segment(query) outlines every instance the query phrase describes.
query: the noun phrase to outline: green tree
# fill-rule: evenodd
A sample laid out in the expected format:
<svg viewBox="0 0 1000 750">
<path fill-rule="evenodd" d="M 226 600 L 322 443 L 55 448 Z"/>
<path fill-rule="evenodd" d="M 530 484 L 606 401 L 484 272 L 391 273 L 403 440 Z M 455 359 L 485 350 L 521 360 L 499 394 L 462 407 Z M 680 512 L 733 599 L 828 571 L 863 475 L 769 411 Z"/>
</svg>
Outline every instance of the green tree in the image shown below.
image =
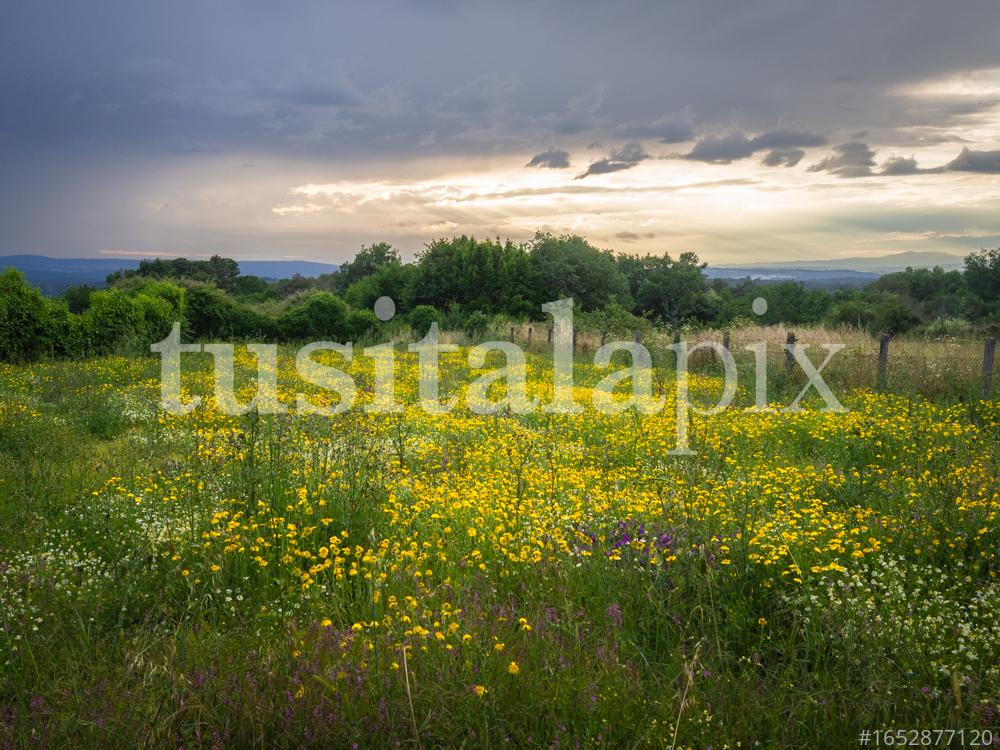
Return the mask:
<svg viewBox="0 0 1000 750">
<path fill-rule="evenodd" d="M 480 240 L 465 235 L 456 238 L 436 240 L 430 243 L 418 257 L 417 272 L 408 304 L 433 306 L 442 311 L 457 303 L 466 311 L 500 312 L 515 316 L 529 315 L 538 309 L 533 302 L 531 261 L 524 248 L 508 241 L 492 240 Z"/>
<path fill-rule="evenodd" d="M 971 254 L 965 258 L 965 268 L 964 277 L 969 290 L 976 299 L 973 312 L 974 316 L 995 319 L 1000 318 L 1000 248 L 979 251 Z"/>
<path fill-rule="evenodd" d="M 908 268 L 903 271 L 884 275 L 866 287 L 867 292 L 895 294 L 906 300 L 917 315 L 925 321 L 962 315 L 968 308 L 969 291 L 965 277 L 961 271 L 946 271 L 939 266 L 931 269 L 925 268 Z"/>
<path fill-rule="evenodd" d="M 842 301 L 832 307 L 828 316 L 828 322 L 835 326 L 845 326 L 868 330 L 873 327 L 878 318 L 878 313 L 874 304 L 864 299 L 856 298 Z"/>
<path fill-rule="evenodd" d="M 278 299 L 280 295 L 272 287 L 266 280 L 260 277 L 252 275 L 241 275 L 235 281 L 231 290 L 234 295 L 245 300 L 257 302 L 261 302 L 272 299 Z"/>
<path fill-rule="evenodd" d="M 86 310 L 90 303 L 90 295 L 97 289 L 87 284 L 72 286 L 65 289 L 60 296 L 62 300 L 66 302 L 69 312 L 78 314 Z"/>
<path fill-rule="evenodd" d="M 388 296 L 395 302 L 398 312 L 406 312 L 409 300 L 413 297 L 412 289 L 419 272 L 415 265 L 408 264 L 386 264 L 378 268 L 372 273 L 352 283 L 345 291 L 344 298 L 354 308 L 371 310 L 378 297 Z"/>
<path fill-rule="evenodd" d="M 595 247 L 580 236 L 574 235 L 556 237 L 549 234 L 538 233 L 531 243 L 530 251 L 535 303 L 539 304 L 571 296 L 579 308 L 585 310 L 597 310 L 615 300 L 627 308 L 632 306 L 628 280 L 619 268 L 612 253 Z"/>
<path fill-rule="evenodd" d="M 108 285 L 114 285 L 125 279 L 137 277 L 186 279 L 214 284 L 223 289 L 232 290 L 239 275 L 239 266 L 235 260 L 215 255 L 206 261 L 190 260 L 184 258 L 143 260 L 136 269 L 115 272 L 107 276 Z"/>
<path fill-rule="evenodd" d="M 276 281 L 271 287 L 278 297 L 285 298 L 313 289 L 316 285 L 316 281 L 297 273 L 290 278 Z"/>
<path fill-rule="evenodd" d="M 398 266 L 402 265 L 398 251 L 391 244 L 384 242 L 378 242 L 370 245 L 364 245 L 351 261 L 345 262 L 333 276 L 337 291 L 343 292 L 352 284 L 366 277 L 370 276 L 380 269 L 389 266 Z"/>
<path fill-rule="evenodd" d="M 661 256 L 643 256 L 627 255 L 619 257 L 618 264 L 634 299 L 634 312 L 675 325 L 693 320 L 706 321 L 712 316 L 713 309 L 708 300 L 706 283 L 703 271 L 705 267 L 694 253 L 685 252 L 675 261 L 668 253 Z"/>
</svg>

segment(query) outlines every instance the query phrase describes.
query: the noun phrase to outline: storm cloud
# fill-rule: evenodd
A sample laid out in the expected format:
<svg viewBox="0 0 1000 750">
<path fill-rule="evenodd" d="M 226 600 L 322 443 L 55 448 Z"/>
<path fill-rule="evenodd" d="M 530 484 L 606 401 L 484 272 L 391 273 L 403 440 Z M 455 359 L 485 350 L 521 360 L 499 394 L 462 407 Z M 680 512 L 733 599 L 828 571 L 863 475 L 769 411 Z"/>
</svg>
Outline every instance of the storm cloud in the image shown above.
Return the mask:
<svg viewBox="0 0 1000 750">
<path fill-rule="evenodd" d="M 763 133 L 751 139 L 742 133 L 735 133 L 720 137 L 707 137 L 699 141 L 685 157 L 691 160 L 722 164 L 749 157 L 758 151 L 770 149 L 780 154 L 784 151 L 784 157 L 778 163 L 787 163 L 789 154 L 788 149 L 803 147 L 821 146 L 827 141 L 821 134 L 783 130 L 777 130 Z"/>
<path fill-rule="evenodd" d="M 526 165 L 528 167 L 538 167 L 558 169 L 567 168 L 570 164 L 568 151 L 560 149 L 550 149 L 534 155 Z"/>
<path fill-rule="evenodd" d="M 829 172 L 839 177 L 852 178 L 871 176 L 875 165 L 875 152 L 866 143 L 858 141 L 851 141 L 834 147 L 834 153 L 809 167 L 809 172 Z"/>
<path fill-rule="evenodd" d="M 779 167 L 777 166 L 792 167 L 797 165 L 806 154 L 803 150 L 796 148 L 784 148 L 769 151 L 762 160 L 762 164 L 766 166 Z"/>
<path fill-rule="evenodd" d="M 619 124 L 612 131 L 613 135 L 636 139 L 654 139 L 660 143 L 667 144 L 681 143 L 695 139 L 695 128 L 690 116 L 684 116 L 667 116 L 648 123 Z"/>
<path fill-rule="evenodd" d="M 1000 174 L 1000 150 L 984 151 L 974 151 L 964 147 L 962 152 L 953 160 L 947 164 L 945 168 L 950 171 L 961 172 L 969 172 L 989 174 Z"/>
<path fill-rule="evenodd" d="M 593 175 L 607 174 L 632 168 L 641 162 L 650 158 L 639 142 L 630 142 L 619 149 L 611 151 L 607 156 L 590 164 L 584 172 L 578 175 L 575 179 L 581 179 Z"/>
<path fill-rule="evenodd" d="M 723 3 L 660 4 L 557 0 L 550 3 L 374 0 L 362 4 L 296 3 L 292 8 L 255 0 L 108 2 L 97 7 L 68 0 L 12 4 L 0 29 L 0 253 L 39 252 L 70 257 L 113 250 L 256 255 L 278 252 L 340 262 L 391 225 L 378 224 L 410 196 L 393 188 L 397 182 L 438 185 L 472 174 L 518 191 L 635 182 L 665 186 L 727 180 L 754 180 L 754 186 L 711 189 L 753 191 L 763 205 L 791 182 L 848 190 L 841 177 L 928 175 L 926 201 L 935 200 L 932 180 L 974 183 L 1000 171 L 1000 76 L 995 49 L 1000 7 L 994 0 L 968 0 L 960 13 L 936 0 L 849 1 L 812 7 L 767 0 L 735 8 Z M 391 237 L 412 254 L 433 231 L 534 232 L 525 199 L 501 216 L 492 206 L 473 216 L 446 203 L 438 215 L 413 217 Z M 369 197 L 351 206 L 351 230 L 335 203 L 273 213 L 303 198 L 298 187 L 330 183 L 371 186 Z M 630 227 L 602 225 L 598 208 L 588 203 L 583 214 L 567 214 L 555 228 L 590 227 L 608 238 Z M 719 232 L 705 232 L 703 253 L 728 246 Z M 538 224 L 552 209 L 539 194 Z M 662 204 L 645 205 L 650 214 L 666 211 Z"/>
</svg>

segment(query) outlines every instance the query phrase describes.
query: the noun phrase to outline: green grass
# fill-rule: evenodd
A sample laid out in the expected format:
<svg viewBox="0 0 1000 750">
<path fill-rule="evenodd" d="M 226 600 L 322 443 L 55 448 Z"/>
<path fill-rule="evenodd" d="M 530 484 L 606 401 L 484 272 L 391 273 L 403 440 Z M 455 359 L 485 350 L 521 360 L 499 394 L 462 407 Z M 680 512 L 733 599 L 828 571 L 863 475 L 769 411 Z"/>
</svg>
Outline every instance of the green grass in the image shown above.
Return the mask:
<svg viewBox="0 0 1000 750">
<path fill-rule="evenodd" d="M 741 411 L 693 422 L 697 458 L 670 459 L 671 419 L 651 417 L 425 416 L 260 417 L 159 419 L 156 359 L 107 359 L 0 368 L 0 613 L 0 747 L 669 747 L 854 747 L 861 728 L 996 727 L 1000 681 L 1000 589 L 997 584 L 999 404 L 975 399 L 974 377 L 926 386 L 931 399 L 897 383 L 895 395 L 854 390 L 853 372 L 840 370 L 848 415 L 751 416 Z M 299 585 L 331 531 L 372 557 L 352 577 L 321 570 Z M 243 549 L 227 550 L 219 510 L 260 522 Z M 776 367 L 772 398 L 788 402 L 803 380 Z M 692 390 L 706 400 L 718 389 L 704 361 Z M 665 533 L 674 559 L 651 564 L 645 560 Z M 855 558 L 850 543 L 871 536 L 878 547 Z M 579 380 L 591 386 L 601 374 L 580 360 Z M 205 361 L 192 365 L 191 387 L 204 388 Z M 539 551 L 537 562 L 509 559 L 520 548 Z M 843 523 L 844 552 L 829 548 Z M 401 398 L 412 398 L 409 375 L 401 378 Z M 770 542 L 788 547 L 766 563 Z M 660 383 L 674 378 L 665 360 Z"/>
</svg>

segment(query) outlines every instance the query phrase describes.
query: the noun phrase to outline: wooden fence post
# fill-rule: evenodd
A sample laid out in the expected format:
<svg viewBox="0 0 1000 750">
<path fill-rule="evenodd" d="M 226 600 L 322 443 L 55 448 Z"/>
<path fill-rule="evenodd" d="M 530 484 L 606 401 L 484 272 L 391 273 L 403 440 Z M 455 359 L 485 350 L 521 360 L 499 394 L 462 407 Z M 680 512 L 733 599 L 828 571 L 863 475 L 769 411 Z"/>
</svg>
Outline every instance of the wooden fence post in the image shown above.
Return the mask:
<svg viewBox="0 0 1000 750">
<path fill-rule="evenodd" d="M 576 353 L 577 349 L 577 336 L 578 332 L 576 327 L 574 326 L 572 330 L 572 340 L 573 352 Z"/>
<path fill-rule="evenodd" d="M 607 333 L 606 331 L 602 331 L 601 333 L 601 337 L 600 342 L 603 347 L 606 343 Z"/>
<path fill-rule="evenodd" d="M 554 326 L 550 325 L 547 328 L 547 343 L 551 344 L 552 342 L 553 331 L 553 327 Z"/>
<path fill-rule="evenodd" d="M 723 347 L 727 352 L 730 348 L 730 333 L 728 330 L 723 332 Z"/>
<path fill-rule="evenodd" d="M 785 361 L 785 368 L 788 373 L 793 369 L 795 360 L 793 352 L 796 342 L 796 335 L 792 332 L 788 332 L 786 340 Z"/>
<path fill-rule="evenodd" d="M 983 383 L 983 394 L 985 398 L 989 398 L 991 394 L 993 371 L 995 362 L 996 346 L 996 338 L 991 336 L 986 339 L 984 349 L 983 367 L 982 371 Z"/>
<path fill-rule="evenodd" d="M 510 341 L 514 343 L 515 337 L 515 327 L 511 326 L 509 331 Z"/>
<path fill-rule="evenodd" d="M 886 388 L 890 335 L 889 334 L 885 333 L 880 336 L 877 376 L 876 385 L 879 390 Z"/>
<path fill-rule="evenodd" d="M 641 334 L 640 330 L 636 329 L 634 332 L 634 342 L 637 344 L 641 343 Z"/>
<path fill-rule="evenodd" d="M 527 330 L 527 347 L 530 348 L 532 343 L 533 327 L 529 326 Z"/>
</svg>

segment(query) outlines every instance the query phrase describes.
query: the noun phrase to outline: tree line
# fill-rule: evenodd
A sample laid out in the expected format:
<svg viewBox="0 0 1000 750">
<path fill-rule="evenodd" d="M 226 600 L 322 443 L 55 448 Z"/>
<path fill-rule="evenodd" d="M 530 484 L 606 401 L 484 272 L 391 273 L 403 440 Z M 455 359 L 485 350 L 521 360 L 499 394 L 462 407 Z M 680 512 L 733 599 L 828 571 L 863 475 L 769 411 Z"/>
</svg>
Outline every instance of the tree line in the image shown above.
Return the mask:
<svg viewBox="0 0 1000 750">
<path fill-rule="evenodd" d="M 334 274 L 275 280 L 240 274 L 237 261 L 217 256 L 205 261 L 180 259 L 143 261 L 137 269 L 111 273 L 103 290 L 84 285 L 70 288 L 57 299 L 46 298 L 12 268 L 0 274 L 0 358 L 19 361 L 45 356 L 79 356 L 131 349 L 148 351 L 148 343 L 163 339 L 175 319 L 183 322 L 186 336 L 193 339 L 356 340 L 382 333 L 383 329 L 408 325 L 421 335 L 432 322 L 477 334 L 511 320 L 541 320 L 542 303 L 573 296 L 581 327 L 621 333 L 654 325 L 673 327 L 734 327 L 747 324 L 836 325 L 893 333 L 921 330 L 931 335 L 961 334 L 1000 323 L 1000 249 L 978 251 L 966 257 L 964 270 L 911 269 L 883 276 L 862 289 L 813 290 L 797 282 L 707 280 L 704 265 L 694 253 L 654 256 L 615 253 L 595 247 L 581 236 L 540 234 L 526 244 L 462 236 L 430 242 L 411 264 L 403 262 L 397 249 L 383 242 L 365 246 Z M 388 322 L 380 321 L 371 310 L 381 296 L 392 297 L 398 314 Z M 767 299 L 768 311 L 759 317 L 750 311 L 755 297 Z"/>
</svg>

